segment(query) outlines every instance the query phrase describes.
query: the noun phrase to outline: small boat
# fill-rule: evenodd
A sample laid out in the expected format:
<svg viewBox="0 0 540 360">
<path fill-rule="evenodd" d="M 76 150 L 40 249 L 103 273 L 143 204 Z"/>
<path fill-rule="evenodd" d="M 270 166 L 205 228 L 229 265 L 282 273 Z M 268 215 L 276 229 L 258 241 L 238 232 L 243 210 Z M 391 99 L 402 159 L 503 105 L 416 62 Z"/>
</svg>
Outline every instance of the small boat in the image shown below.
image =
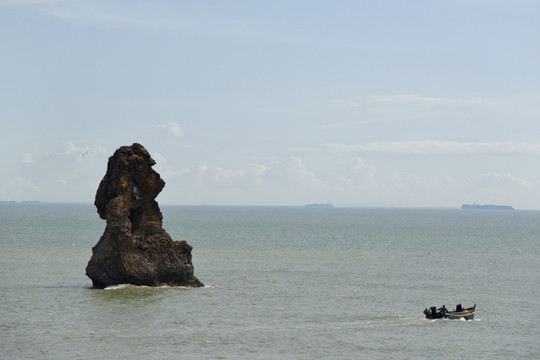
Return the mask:
<svg viewBox="0 0 540 360">
<path fill-rule="evenodd" d="M 458 319 L 473 320 L 476 312 L 476 304 L 472 307 L 467 308 L 463 308 L 459 303 L 454 311 L 448 311 L 444 305 L 438 309 L 434 306 L 424 310 L 425 317 L 429 319 L 438 319 L 442 318 L 449 319 Z"/>
<path fill-rule="evenodd" d="M 308 207 L 318 207 L 329 208 L 333 208 L 333 204 L 331 203 L 314 203 L 312 204 L 306 204 L 303 206 Z"/>
<path fill-rule="evenodd" d="M 450 311 L 446 313 L 446 317 L 449 319 L 459 319 L 463 318 L 466 320 L 473 320 L 476 312 L 476 304 L 472 307 L 459 309 L 460 305 L 459 304 L 455 311 Z"/>
</svg>

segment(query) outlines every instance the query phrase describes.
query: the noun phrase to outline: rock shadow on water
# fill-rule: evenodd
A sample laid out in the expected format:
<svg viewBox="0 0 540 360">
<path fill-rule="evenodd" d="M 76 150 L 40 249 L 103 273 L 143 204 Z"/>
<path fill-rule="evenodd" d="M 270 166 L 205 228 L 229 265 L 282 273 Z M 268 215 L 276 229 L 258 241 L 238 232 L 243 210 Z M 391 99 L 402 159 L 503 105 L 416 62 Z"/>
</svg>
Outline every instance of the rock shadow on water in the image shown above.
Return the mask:
<svg viewBox="0 0 540 360">
<path fill-rule="evenodd" d="M 41 287 L 45 289 L 60 290 L 78 290 L 91 289 L 95 289 L 93 286 L 89 285 L 51 285 L 47 286 L 43 286 Z"/>
</svg>

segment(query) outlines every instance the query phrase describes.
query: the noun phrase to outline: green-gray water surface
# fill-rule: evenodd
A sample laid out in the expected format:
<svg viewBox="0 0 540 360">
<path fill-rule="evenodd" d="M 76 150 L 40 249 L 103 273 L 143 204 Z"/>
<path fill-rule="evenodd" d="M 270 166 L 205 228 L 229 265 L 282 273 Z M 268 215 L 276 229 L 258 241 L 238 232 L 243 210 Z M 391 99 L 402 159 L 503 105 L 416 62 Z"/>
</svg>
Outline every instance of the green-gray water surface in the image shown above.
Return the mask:
<svg viewBox="0 0 540 360">
<path fill-rule="evenodd" d="M 207 286 L 198 289 L 121 286 L 105 290 L 94 290 L 85 274 L 85 266 L 105 226 L 92 205 L 44 204 L 0 204 L 0 354 L 2 359 L 86 359 L 105 358 L 128 359 L 393 359 L 540 359 L 540 327 L 534 316 L 540 292 L 540 211 L 467 211 L 447 209 L 378 209 L 267 207 L 162 207 L 165 228 L 175 240 L 187 240 L 193 247 L 194 274 Z M 451 309 L 458 303 L 471 307 L 475 302 L 480 309 L 474 321 L 423 319 L 424 307 L 444 305 Z"/>
</svg>

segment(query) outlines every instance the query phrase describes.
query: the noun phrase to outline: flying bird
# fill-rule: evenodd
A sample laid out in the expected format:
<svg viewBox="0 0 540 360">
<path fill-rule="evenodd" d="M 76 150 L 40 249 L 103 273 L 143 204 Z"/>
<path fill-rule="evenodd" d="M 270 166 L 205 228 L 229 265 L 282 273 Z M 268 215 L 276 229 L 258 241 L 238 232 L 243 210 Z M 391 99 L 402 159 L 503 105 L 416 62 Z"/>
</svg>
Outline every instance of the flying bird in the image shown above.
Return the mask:
<svg viewBox="0 0 540 360">
<path fill-rule="evenodd" d="M 81 156 L 82 157 L 83 157 L 88 154 L 89 151 L 84 152 Z"/>
</svg>

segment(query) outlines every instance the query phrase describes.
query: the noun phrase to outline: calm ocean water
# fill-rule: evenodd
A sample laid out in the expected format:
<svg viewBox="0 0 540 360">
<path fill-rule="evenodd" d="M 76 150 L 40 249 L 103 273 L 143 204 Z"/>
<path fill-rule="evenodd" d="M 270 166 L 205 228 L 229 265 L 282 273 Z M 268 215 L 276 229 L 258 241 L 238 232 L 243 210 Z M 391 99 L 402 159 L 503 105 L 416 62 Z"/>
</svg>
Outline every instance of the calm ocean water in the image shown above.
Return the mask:
<svg viewBox="0 0 540 360">
<path fill-rule="evenodd" d="M 429 359 L 540 359 L 540 323 L 535 319 L 540 292 L 540 211 L 469 211 L 442 209 L 376 209 L 265 207 L 162 207 L 165 228 L 175 240 L 187 240 L 193 247 L 195 274 L 207 287 L 197 289 L 122 286 L 105 290 L 90 290 L 91 282 L 85 275 L 85 267 L 105 226 L 92 205 L 40 204 L 0 204 L 0 359 Z M 458 302 L 471 307 L 475 302 L 480 309 L 474 321 L 423 319 L 424 307 L 445 305 L 453 309 Z"/>
</svg>

